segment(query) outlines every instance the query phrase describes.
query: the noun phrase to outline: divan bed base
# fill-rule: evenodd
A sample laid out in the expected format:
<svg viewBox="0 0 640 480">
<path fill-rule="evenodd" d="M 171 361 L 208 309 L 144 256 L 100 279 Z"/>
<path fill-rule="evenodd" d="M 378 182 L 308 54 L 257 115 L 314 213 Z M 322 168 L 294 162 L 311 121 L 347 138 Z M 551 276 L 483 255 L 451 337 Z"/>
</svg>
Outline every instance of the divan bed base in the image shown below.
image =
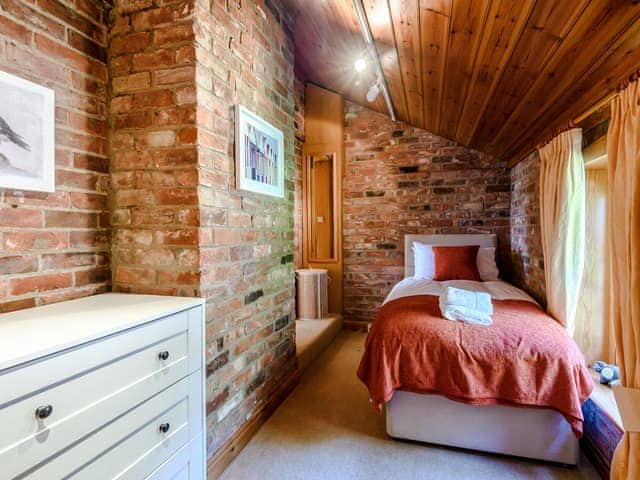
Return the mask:
<svg viewBox="0 0 640 480">
<path fill-rule="evenodd" d="M 579 457 L 579 442 L 565 418 L 555 410 L 543 408 L 533 408 L 496 405 L 480 406 L 466 404 L 450 400 L 440 395 L 432 394 L 417 394 L 397 390 L 386 406 L 386 417 L 387 433 L 392 437 L 489 452 L 561 463 L 567 465 L 576 465 Z"/>
</svg>

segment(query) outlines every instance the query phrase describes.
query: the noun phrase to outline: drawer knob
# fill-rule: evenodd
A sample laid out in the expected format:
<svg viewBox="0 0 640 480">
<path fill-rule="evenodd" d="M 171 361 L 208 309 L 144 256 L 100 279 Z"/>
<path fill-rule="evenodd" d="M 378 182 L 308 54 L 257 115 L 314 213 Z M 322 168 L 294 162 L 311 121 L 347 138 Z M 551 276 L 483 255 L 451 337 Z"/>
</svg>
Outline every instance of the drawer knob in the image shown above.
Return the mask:
<svg viewBox="0 0 640 480">
<path fill-rule="evenodd" d="M 163 361 L 167 360 L 168 359 L 170 354 L 169 353 L 168 351 L 163 351 L 158 354 L 158 358 Z"/>
<path fill-rule="evenodd" d="M 43 405 L 45 406 L 40 406 L 35 410 L 35 414 L 36 418 L 41 419 L 45 419 L 49 417 L 52 413 L 54 408 L 50 405 Z"/>
<path fill-rule="evenodd" d="M 161 423 L 159 427 L 159 431 L 164 434 L 168 432 L 170 428 L 170 424 L 168 423 Z"/>
</svg>

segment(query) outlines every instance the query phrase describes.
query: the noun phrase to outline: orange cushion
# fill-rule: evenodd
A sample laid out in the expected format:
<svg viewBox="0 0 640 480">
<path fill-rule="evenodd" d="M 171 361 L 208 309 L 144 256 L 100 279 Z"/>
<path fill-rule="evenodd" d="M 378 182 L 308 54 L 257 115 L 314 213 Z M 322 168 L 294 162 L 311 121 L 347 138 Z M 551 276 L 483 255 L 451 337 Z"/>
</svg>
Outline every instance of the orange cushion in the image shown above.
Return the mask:
<svg viewBox="0 0 640 480">
<path fill-rule="evenodd" d="M 440 281 L 453 280 L 468 280 L 481 281 L 477 266 L 477 257 L 479 246 L 474 244 L 473 246 L 434 246 L 433 249 L 435 265 L 435 273 L 434 280 Z"/>
</svg>

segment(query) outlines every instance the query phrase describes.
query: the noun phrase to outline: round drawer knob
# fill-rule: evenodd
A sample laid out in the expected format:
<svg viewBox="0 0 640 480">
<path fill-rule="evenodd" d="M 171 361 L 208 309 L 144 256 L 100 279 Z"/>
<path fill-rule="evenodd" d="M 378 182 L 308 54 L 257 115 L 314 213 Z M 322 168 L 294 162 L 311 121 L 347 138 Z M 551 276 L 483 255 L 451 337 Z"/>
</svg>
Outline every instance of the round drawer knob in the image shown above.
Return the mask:
<svg viewBox="0 0 640 480">
<path fill-rule="evenodd" d="M 158 354 L 158 358 L 163 361 L 167 360 L 168 359 L 170 354 L 169 353 L 168 351 L 163 351 Z"/>
<path fill-rule="evenodd" d="M 44 406 L 40 406 L 35 410 L 35 414 L 36 418 L 41 419 L 45 419 L 49 417 L 52 413 L 54 408 L 50 405 L 46 405 Z"/>
<path fill-rule="evenodd" d="M 170 428 L 170 424 L 168 423 L 161 423 L 159 427 L 159 431 L 164 434 L 168 432 Z"/>
</svg>

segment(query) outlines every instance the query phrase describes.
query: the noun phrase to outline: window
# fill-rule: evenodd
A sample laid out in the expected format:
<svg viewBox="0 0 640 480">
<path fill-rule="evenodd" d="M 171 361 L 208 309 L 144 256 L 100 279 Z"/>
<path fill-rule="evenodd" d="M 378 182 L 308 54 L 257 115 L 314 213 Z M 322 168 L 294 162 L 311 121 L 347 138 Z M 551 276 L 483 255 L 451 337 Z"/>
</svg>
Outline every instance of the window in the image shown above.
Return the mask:
<svg viewBox="0 0 640 480">
<path fill-rule="evenodd" d="M 586 210 L 585 265 L 581 291 L 577 311 L 574 338 L 582 350 L 589 365 L 598 360 L 603 360 L 609 363 L 614 363 L 612 336 L 606 316 L 605 294 L 607 269 L 606 264 L 607 240 L 607 229 L 606 225 L 607 213 L 608 178 L 606 152 L 606 135 L 585 149 L 584 154 L 586 170 Z"/>
</svg>

